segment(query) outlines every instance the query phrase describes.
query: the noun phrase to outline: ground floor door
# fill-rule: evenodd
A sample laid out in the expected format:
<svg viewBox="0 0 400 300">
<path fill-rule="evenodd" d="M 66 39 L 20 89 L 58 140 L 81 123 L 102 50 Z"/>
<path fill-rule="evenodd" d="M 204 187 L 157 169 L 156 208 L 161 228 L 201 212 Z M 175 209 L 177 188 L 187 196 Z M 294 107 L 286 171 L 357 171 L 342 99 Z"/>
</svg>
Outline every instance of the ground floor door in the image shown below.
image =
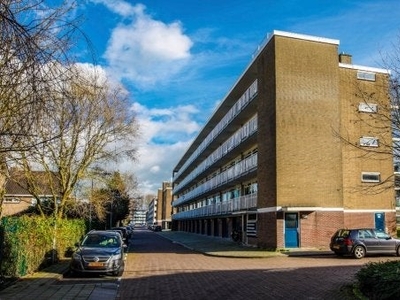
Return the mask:
<svg viewBox="0 0 400 300">
<path fill-rule="evenodd" d="M 294 248 L 299 247 L 298 226 L 298 214 L 296 213 L 286 213 L 285 216 L 285 233 L 284 231 L 285 237 L 285 248 Z"/>
<path fill-rule="evenodd" d="M 385 230 L 385 214 L 382 212 L 377 212 L 379 213 L 375 213 L 375 228 L 380 231 L 384 232 Z"/>
</svg>

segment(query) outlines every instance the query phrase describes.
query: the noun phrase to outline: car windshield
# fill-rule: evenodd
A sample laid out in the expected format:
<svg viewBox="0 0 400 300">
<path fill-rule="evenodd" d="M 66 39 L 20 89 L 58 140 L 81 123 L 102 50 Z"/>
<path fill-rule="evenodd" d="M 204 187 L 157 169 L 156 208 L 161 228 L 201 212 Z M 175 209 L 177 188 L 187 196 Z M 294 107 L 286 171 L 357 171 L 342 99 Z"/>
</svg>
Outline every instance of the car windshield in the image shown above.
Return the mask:
<svg viewBox="0 0 400 300">
<path fill-rule="evenodd" d="M 83 239 L 82 246 L 91 247 L 120 247 L 120 240 L 115 236 L 110 235 L 106 235 L 90 234 L 92 235 L 88 235 L 84 240 Z"/>
</svg>

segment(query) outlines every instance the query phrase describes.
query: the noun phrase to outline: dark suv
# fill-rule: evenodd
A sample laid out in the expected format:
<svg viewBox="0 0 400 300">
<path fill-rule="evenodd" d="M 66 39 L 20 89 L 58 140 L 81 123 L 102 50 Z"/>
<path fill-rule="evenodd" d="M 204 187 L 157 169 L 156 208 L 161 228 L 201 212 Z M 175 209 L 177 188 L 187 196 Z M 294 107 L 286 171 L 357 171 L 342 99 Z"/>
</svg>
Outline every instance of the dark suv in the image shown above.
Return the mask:
<svg viewBox="0 0 400 300">
<path fill-rule="evenodd" d="M 385 233 L 372 228 L 361 228 L 357 229 L 340 229 L 331 237 L 330 248 L 334 253 L 340 256 L 345 255 L 351 255 L 359 259 L 368 254 L 395 254 L 400 257 L 400 240 L 396 239 Z"/>
<path fill-rule="evenodd" d="M 71 273 L 94 273 L 103 274 L 110 273 L 116 276 L 122 275 L 124 269 L 125 253 L 125 248 L 128 247 L 124 244 L 120 234 L 112 231 L 90 231 L 83 239 L 81 243 L 76 243 L 77 250 L 73 253 L 69 268 L 70 268 Z"/>
</svg>

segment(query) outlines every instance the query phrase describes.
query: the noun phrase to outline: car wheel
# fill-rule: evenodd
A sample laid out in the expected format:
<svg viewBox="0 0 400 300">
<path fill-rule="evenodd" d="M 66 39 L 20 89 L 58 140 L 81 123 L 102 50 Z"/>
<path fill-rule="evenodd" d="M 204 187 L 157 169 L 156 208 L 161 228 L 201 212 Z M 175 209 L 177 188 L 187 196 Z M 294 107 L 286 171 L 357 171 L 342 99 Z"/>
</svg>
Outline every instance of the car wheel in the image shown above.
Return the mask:
<svg viewBox="0 0 400 300">
<path fill-rule="evenodd" d="M 353 256 L 358 259 L 360 259 L 364 257 L 365 255 L 365 250 L 363 246 L 356 246 L 353 251 Z"/>
<path fill-rule="evenodd" d="M 70 268 L 69 268 L 65 275 L 68 277 L 77 277 L 79 274 L 75 271 Z"/>
</svg>

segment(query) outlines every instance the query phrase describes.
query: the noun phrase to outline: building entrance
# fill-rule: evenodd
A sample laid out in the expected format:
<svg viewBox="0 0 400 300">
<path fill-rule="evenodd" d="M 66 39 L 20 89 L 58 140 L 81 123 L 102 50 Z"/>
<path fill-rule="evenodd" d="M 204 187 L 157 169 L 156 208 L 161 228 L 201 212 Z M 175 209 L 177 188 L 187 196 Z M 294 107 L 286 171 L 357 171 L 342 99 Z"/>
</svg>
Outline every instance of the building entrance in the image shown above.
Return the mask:
<svg viewBox="0 0 400 300">
<path fill-rule="evenodd" d="M 286 213 L 285 216 L 285 247 L 288 248 L 294 248 L 299 247 L 298 226 L 298 214 L 296 213 Z"/>
</svg>

